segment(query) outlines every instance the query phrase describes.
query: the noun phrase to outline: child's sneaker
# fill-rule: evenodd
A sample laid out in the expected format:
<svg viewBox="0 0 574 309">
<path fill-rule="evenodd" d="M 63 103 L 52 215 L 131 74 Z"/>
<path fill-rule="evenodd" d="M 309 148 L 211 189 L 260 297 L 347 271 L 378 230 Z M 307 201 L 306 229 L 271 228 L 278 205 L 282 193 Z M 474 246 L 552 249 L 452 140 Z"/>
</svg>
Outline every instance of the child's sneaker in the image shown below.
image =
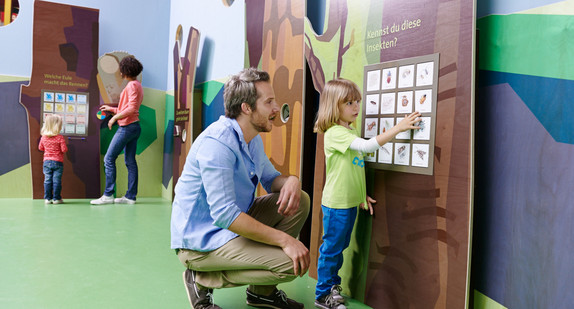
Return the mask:
<svg viewBox="0 0 574 309">
<path fill-rule="evenodd" d="M 63 200 L 61 199 L 59 200 L 53 200 L 52 203 L 55 204 L 62 204 L 63 202 Z"/>
<path fill-rule="evenodd" d="M 45 200 L 45 204 L 50 204 L 53 202 L 51 200 L 47 199 Z"/>
<path fill-rule="evenodd" d="M 136 203 L 136 201 L 134 200 L 129 199 L 124 196 L 120 198 L 116 198 L 114 201 L 115 204 L 128 204 L 132 205 Z"/>
<path fill-rule="evenodd" d="M 114 203 L 114 199 L 113 196 L 108 196 L 102 195 L 99 199 L 93 200 L 89 204 L 96 205 L 112 204 Z"/>
<path fill-rule="evenodd" d="M 318 299 L 316 299 L 314 303 L 315 307 L 323 309 L 344 309 L 348 308 L 345 305 L 335 301 L 331 294 L 328 294 Z"/>
<path fill-rule="evenodd" d="M 333 285 L 330 292 L 331 297 L 337 302 L 342 304 L 346 303 L 344 297 L 339 293 L 343 290 L 342 289 L 339 285 Z"/>
</svg>

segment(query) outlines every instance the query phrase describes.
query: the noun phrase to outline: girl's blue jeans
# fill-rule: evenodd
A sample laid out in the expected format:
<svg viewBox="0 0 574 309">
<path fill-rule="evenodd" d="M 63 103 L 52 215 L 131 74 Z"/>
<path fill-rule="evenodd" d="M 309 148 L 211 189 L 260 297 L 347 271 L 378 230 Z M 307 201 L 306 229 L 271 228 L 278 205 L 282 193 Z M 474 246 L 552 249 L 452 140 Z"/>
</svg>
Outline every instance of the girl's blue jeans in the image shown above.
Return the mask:
<svg viewBox="0 0 574 309">
<path fill-rule="evenodd" d="M 115 193 L 116 173 L 116 160 L 122 151 L 124 151 L 125 162 L 128 173 L 128 189 L 125 195 L 125 197 L 132 200 L 136 200 L 138 181 L 138 167 L 135 159 L 138 139 L 141 133 L 141 127 L 138 121 L 125 126 L 120 126 L 111 141 L 104 159 L 104 163 L 106 180 L 104 195 L 111 196 Z"/>
<path fill-rule="evenodd" d="M 62 200 L 61 196 L 62 182 L 61 182 L 63 171 L 63 162 L 55 161 L 51 160 L 47 160 L 43 162 L 43 172 L 45 176 L 44 185 L 44 200 Z"/>
<path fill-rule="evenodd" d="M 331 286 L 341 284 L 341 279 L 338 272 L 342 265 L 343 261 L 343 251 L 349 246 L 351 234 L 355 223 L 357 212 L 357 207 L 346 209 L 333 209 L 322 205 L 323 219 L 323 229 L 324 233 L 322 238 L 323 242 L 319 249 L 318 270 L 318 282 L 316 288 L 316 300 L 330 293 Z"/>
</svg>

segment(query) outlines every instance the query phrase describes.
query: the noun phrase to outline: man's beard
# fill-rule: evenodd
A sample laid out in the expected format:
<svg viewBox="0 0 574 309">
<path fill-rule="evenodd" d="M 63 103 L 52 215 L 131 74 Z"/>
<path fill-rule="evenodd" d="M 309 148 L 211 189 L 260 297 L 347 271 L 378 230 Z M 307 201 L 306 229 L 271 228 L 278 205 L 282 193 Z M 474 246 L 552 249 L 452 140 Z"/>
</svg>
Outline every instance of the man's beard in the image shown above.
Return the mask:
<svg viewBox="0 0 574 309">
<path fill-rule="evenodd" d="M 257 112 L 257 116 L 254 116 L 254 114 L 252 114 L 250 121 L 253 127 L 259 132 L 270 132 L 272 128 L 273 127 L 269 125 L 269 120 L 268 118 L 264 118 L 259 114 Z"/>
</svg>

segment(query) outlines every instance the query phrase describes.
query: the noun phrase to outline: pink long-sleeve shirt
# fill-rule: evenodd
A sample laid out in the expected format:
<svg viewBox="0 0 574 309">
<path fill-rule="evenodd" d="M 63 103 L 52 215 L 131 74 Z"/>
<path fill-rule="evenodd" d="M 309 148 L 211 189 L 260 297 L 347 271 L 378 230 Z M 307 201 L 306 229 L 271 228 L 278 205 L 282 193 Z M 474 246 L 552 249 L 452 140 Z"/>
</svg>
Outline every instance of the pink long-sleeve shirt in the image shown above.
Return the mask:
<svg viewBox="0 0 574 309">
<path fill-rule="evenodd" d="M 43 161 L 51 160 L 61 162 L 63 162 L 64 156 L 63 158 L 63 153 L 67 152 L 68 150 L 64 137 L 60 135 L 50 137 L 46 136 L 42 136 L 39 143 L 38 147 L 40 151 L 44 151 Z"/>
<path fill-rule="evenodd" d="M 112 108 L 112 112 L 116 114 L 120 113 L 125 117 L 116 121 L 121 126 L 125 126 L 137 121 L 139 121 L 139 109 L 143 100 L 143 89 L 140 82 L 136 80 L 130 81 L 128 83 L 121 93 L 119 103 L 117 108 Z"/>
</svg>

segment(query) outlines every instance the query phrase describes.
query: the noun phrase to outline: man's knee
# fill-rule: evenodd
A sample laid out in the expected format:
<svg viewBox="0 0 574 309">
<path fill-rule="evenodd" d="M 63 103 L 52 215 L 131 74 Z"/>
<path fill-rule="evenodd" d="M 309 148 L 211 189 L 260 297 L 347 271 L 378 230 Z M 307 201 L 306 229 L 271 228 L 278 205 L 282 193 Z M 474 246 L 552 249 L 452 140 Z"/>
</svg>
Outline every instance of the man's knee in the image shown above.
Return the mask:
<svg viewBox="0 0 574 309">
<path fill-rule="evenodd" d="M 308 194 L 305 191 L 301 190 L 300 205 L 300 211 L 306 215 L 308 215 L 309 211 L 310 211 L 310 198 Z"/>
</svg>

